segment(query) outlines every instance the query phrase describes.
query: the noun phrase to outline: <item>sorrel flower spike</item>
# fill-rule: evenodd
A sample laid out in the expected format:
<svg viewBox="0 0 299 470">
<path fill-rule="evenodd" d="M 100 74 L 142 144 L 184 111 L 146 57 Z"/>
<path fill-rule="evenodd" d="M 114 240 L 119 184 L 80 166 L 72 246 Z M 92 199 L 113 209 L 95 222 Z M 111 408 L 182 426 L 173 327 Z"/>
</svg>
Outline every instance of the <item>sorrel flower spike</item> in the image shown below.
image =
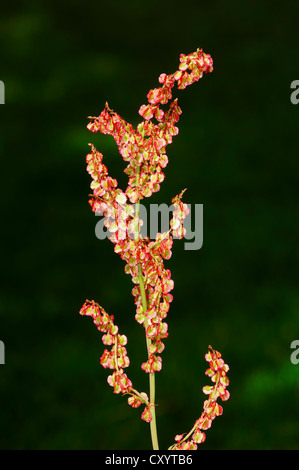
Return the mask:
<svg viewBox="0 0 299 470">
<path fill-rule="evenodd" d="M 166 147 L 178 132 L 177 124 L 181 111 L 176 98 L 169 105 L 168 110 L 164 110 L 160 107 L 172 99 L 172 90 L 176 83 L 178 89 L 182 89 L 200 79 L 204 74 L 213 71 L 213 59 L 199 48 L 197 51 L 188 55 L 181 54 L 179 69 L 171 75 L 161 74 L 159 78 L 160 87 L 150 90 L 147 96 L 148 104 L 140 106 L 139 113 L 144 120 L 135 128 L 110 109 L 108 103 L 98 117 L 90 117 L 90 122 L 87 127 L 91 131 L 111 135 L 117 144 L 119 152 L 127 165 L 124 171 L 128 176 L 128 185 L 124 192 L 119 188 L 117 180 L 109 176 L 107 167 L 102 163 L 103 155 L 91 144 L 91 151 L 86 158 L 88 172 L 92 178 L 91 188 L 93 193 L 89 202 L 94 212 L 104 215 L 106 228 L 110 234 L 109 238 L 114 245 L 114 250 L 125 262 L 125 272 L 130 274 L 135 285 L 132 291 L 136 308 L 135 318 L 145 329 L 148 359 L 142 363 L 142 369 L 149 374 L 150 400 L 144 392 L 137 392 L 123 369 L 129 366 L 129 360 L 125 346 L 127 342 L 126 336 L 119 334 L 112 315 L 108 315 L 105 310 L 93 301 L 86 301 L 80 311 L 81 315 L 90 315 L 103 335 L 103 344 L 112 346 L 110 351 L 105 350 L 100 360 L 103 367 L 114 371 L 108 378 L 108 382 L 113 388 L 115 393 L 129 394 L 128 403 L 133 407 L 138 407 L 142 403 L 146 405 L 141 418 L 150 423 L 153 448 L 158 449 L 155 413 L 155 390 L 154 373 L 162 369 L 162 359 L 160 355 L 165 348 L 163 340 L 168 337 L 168 326 L 165 321 L 172 298 L 171 292 L 174 286 L 170 270 L 165 268 L 163 260 L 171 257 L 173 237 L 182 238 L 186 234 L 182 222 L 188 214 L 188 205 L 182 202 L 183 191 L 172 199 L 174 209 L 169 231 L 156 236 L 155 242 L 141 235 L 140 228 L 142 221 L 139 217 L 139 201 L 158 191 L 165 177 L 163 170 L 168 162 Z"/>
<path fill-rule="evenodd" d="M 165 153 L 166 146 L 172 142 L 172 137 L 178 133 L 178 129 L 175 125 L 178 121 L 181 110 L 177 103 L 177 99 L 173 100 L 166 113 L 159 106 L 167 104 L 172 97 L 172 89 L 176 83 L 178 89 L 182 89 L 200 79 L 204 73 L 213 72 L 213 62 L 210 55 L 204 53 L 200 48 L 197 51 L 188 55 L 181 54 L 179 69 L 172 75 L 160 74 L 159 81 L 162 85 L 158 88 L 149 91 L 147 96 L 149 104 L 140 106 L 139 113 L 144 119 L 135 129 L 115 112 L 110 109 L 107 103 L 101 114 L 97 117 L 88 117 L 92 120 L 87 126 L 90 131 L 112 135 L 123 158 L 128 164 L 124 171 L 129 177 L 128 187 L 125 192 L 131 202 L 135 203 L 145 197 L 150 197 L 153 192 L 159 191 L 161 182 L 166 178 L 162 170 L 167 166 L 168 159 Z M 159 122 L 155 124 L 151 121 L 153 117 Z"/>
<path fill-rule="evenodd" d="M 229 380 L 226 375 L 226 373 L 229 369 L 228 365 L 224 363 L 220 353 L 209 346 L 209 351 L 205 356 L 206 361 L 209 363 L 209 367 L 206 371 L 205 374 L 209 376 L 214 384 L 215 385 L 203 387 L 203 393 L 210 396 L 208 398 L 204 403 L 204 410 L 199 419 L 197 419 L 191 431 L 187 434 L 176 435 L 175 438 L 176 444 L 172 445 L 168 450 L 197 450 L 197 444 L 204 442 L 206 438 L 204 431 L 210 428 L 215 417 L 223 414 L 223 407 L 217 403 L 217 399 L 220 397 L 223 402 L 229 399 L 230 395 L 226 388 L 229 384 Z"/>
</svg>

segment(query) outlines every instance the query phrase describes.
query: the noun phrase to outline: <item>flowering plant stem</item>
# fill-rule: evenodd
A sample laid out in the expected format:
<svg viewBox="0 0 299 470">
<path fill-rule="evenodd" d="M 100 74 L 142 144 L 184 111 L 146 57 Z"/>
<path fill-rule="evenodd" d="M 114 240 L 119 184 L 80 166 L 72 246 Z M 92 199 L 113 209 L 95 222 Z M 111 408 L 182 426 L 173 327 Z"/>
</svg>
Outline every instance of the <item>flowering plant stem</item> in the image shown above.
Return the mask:
<svg viewBox="0 0 299 470">
<path fill-rule="evenodd" d="M 156 420 L 155 406 L 153 406 L 151 411 L 152 417 L 150 424 L 150 430 L 153 450 L 159 450 L 157 431 Z M 142 270 L 140 263 L 138 263 L 138 278 L 141 296 L 143 312 L 145 316 L 147 310 L 147 302 Z M 150 403 L 155 404 L 155 373 L 149 373 L 149 383 Z M 146 336 L 146 342 L 148 357 L 150 357 L 150 347 L 152 343 L 151 339 Z M 138 200 L 135 207 L 135 214 L 138 220 L 139 218 L 139 212 L 140 200 Z M 139 234 L 138 223 L 135 233 L 135 240 L 138 241 Z M 146 330 L 148 326 L 148 322 L 146 318 L 144 324 Z"/>
<path fill-rule="evenodd" d="M 103 155 L 91 143 L 91 152 L 86 156 L 87 170 L 92 177 L 91 188 L 93 192 L 89 201 L 93 211 L 98 215 L 102 214 L 109 239 L 114 245 L 114 252 L 119 254 L 125 262 L 125 272 L 131 275 L 134 285 L 132 292 L 136 309 L 135 320 L 143 326 L 146 338 L 147 360 L 141 364 L 142 370 L 149 374 L 149 396 L 144 392 L 140 392 L 135 389 L 132 382 L 124 371 L 131 364 L 127 352 L 127 337 L 119 332 L 118 326 L 114 322 L 114 315 L 110 315 L 95 301 L 86 300 L 80 311 L 81 315 L 91 316 L 98 330 L 103 334 L 102 339 L 104 345 L 111 348 L 105 349 L 100 359 L 101 366 L 112 371 L 106 380 L 116 394 L 129 395 L 128 404 L 134 408 L 145 406 L 140 418 L 149 424 L 153 450 L 159 450 L 156 421 L 155 386 L 155 373 L 162 369 L 162 359 L 160 355 L 165 348 L 164 341 L 168 336 L 168 325 L 165 321 L 173 298 L 171 292 L 174 286 L 170 270 L 164 267 L 164 260 L 170 259 L 174 238 L 182 239 L 187 232 L 182 223 L 189 213 L 188 205 L 181 200 L 185 190 L 172 199 L 173 215 L 170 221 L 170 229 L 162 233 L 157 233 L 154 241 L 140 232 L 142 221 L 140 217 L 140 201 L 159 191 L 165 175 L 162 171 L 168 163 L 166 147 L 178 133 L 177 122 L 182 111 L 178 105 L 178 99 L 172 99 L 172 90 L 176 84 L 178 89 L 183 89 L 202 78 L 203 74 L 213 72 L 213 62 L 211 56 L 199 49 L 187 56 L 181 53 L 179 69 L 171 75 L 161 74 L 159 78 L 160 87 L 149 91 L 147 96 L 149 104 L 140 106 L 139 113 L 144 120 L 138 124 L 137 130 L 106 105 L 100 116 L 92 117 L 87 127 L 92 132 L 99 132 L 113 136 L 120 153 L 127 165 L 124 171 L 128 176 L 128 185 L 125 191 L 118 187 L 118 181 L 110 176 L 103 162 Z M 225 373 L 230 369 L 221 358 L 221 354 L 209 347 L 210 351 L 205 356 L 209 366 L 206 372 L 214 385 L 203 387 L 203 393 L 210 396 L 204 403 L 203 412 L 189 433 L 175 436 L 175 443 L 168 449 L 175 450 L 195 450 L 205 439 L 204 430 L 209 429 L 215 417 L 222 415 L 222 408 L 217 402 L 218 397 L 224 402 L 230 397 L 226 388 L 230 383 Z M 164 111 L 160 106 L 166 105 L 171 100 L 169 109 Z"/>
</svg>

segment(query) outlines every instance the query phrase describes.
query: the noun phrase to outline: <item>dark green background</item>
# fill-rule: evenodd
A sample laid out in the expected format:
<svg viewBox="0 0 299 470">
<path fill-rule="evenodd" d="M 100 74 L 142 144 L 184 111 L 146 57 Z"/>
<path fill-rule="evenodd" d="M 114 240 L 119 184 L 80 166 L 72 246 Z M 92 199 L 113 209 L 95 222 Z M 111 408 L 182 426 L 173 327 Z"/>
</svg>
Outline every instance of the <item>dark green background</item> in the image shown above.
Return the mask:
<svg viewBox="0 0 299 470">
<path fill-rule="evenodd" d="M 92 141 L 103 154 L 112 175 L 125 187 L 124 164 L 111 137 L 91 134 L 86 128 L 87 116 L 99 114 L 108 100 L 110 107 L 135 125 L 139 122 L 138 109 L 145 102 L 148 90 L 158 85 L 158 75 L 176 71 L 180 52 L 187 54 L 201 47 L 214 58 L 215 71 L 187 89 L 176 93 L 183 112 L 179 125 L 180 132 L 168 149 L 169 163 L 161 191 L 152 197 L 151 203 L 169 203 L 172 197 L 188 186 L 185 202 L 204 204 L 204 245 L 200 251 L 184 251 L 184 242 L 175 241 L 172 259 L 166 263 L 175 282 L 174 299 L 168 316 L 169 334 L 163 354 L 163 370 L 156 376 L 160 448 L 168 448 L 177 433 L 188 432 L 201 413 L 203 400 L 202 386 L 209 383 L 204 356 L 209 344 L 221 351 L 229 369 L 231 399 L 224 404 L 224 415 L 215 420 L 201 449 L 299 449 L 299 365 L 290 363 L 291 341 L 299 339 L 298 314 L 298 106 L 290 104 L 290 83 L 299 78 L 298 53 L 298 18 L 295 1 L 198 1 L 170 2 L 110 1 L 63 1 L 59 4 L 48 1 L 25 1 L 1 5 L 0 34 L 1 79 L 6 85 L 6 104 L 1 106 L 1 257 L 2 263 L 0 337 L 6 347 L 6 364 L 0 367 L 0 448 L 5 449 L 151 449 L 148 424 L 140 420 L 140 411 L 127 406 L 125 398 L 114 395 L 106 380 L 108 373 L 98 362 L 104 348 L 101 337 L 91 320 L 78 315 L 85 298 L 96 300 L 105 307 L 128 338 L 128 352 L 132 362 L 128 372 L 137 389 L 147 391 L 147 377 L 139 367 L 146 357 L 144 333 L 135 321 L 131 279 L 123 273 L 124 266 L 110 242 L 97 240 L 94 231 L 97 221 L 88 204 L 90 178 L 86 171 L 85 156 Z"/>
</svg>

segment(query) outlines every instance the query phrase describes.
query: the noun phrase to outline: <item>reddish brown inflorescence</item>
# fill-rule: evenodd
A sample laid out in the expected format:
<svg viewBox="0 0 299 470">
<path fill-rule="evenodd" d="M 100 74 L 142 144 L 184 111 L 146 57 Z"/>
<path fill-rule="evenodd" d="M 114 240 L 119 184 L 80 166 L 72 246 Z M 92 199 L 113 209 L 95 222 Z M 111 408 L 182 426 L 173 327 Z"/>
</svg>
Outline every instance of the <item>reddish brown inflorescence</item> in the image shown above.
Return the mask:
<svg viewBox="0 0 299 470">
<path fill-rule="evenodd" d="M 160 355 L 164 349 L 164 341 L 168 335 L 168 326 L 165 320 L 173 297 L 171 293 L 174 286 L 170 270 L 164 267 L 164 259 L 170 259 L 173 241 L 173 237 L 183 238 L 185 234 L 183 223 L 189 211 L 187 204 L 182 202 L 183 191 L 171 200 L 174 208 L 169 231 L 164 233 L 158 233 L 154 242 L 139 232 L 143 221 L 139 218 L 138 202 L 158 191 L 165 177 L 163 170 L 168 162 L 166 147 L 178 133 L 177 125 L 181 111 L 175 98 L 166 110 L 161 109 L 172 99 L 172 89 L 176 84 L 178 89 L 182 89 L 200 79 L 204 74 L 213 71 L 213 60 L 199 48 L 197 51 L 188 55 L 181 54 L 179 69 L 172 75 L 161 74 L 159 78 L 160 87 L 150 90 L 147 96 L 148 104 L 140 106 L 139 113 L 144 119 L 136 129 L 108 107 L 108 103 L 98 117 L 90 117 L 88 130 L 113 136 L 120 154 L 127 165 L 124 171 L 128 176 L 128 185 L 125 191 L 119 189 L 117 180 L 109 176 L 107 167 L 103 163 L 103 155 L 90 143 L 90 153 L 86 156 L 87 170 L 92 179 L 91 188 L 93 192 L 89 201 L 93 211 L 104 216 L 109 238 L 114 245 L 114 250 L 125 262 L 125 272 L 131 275 L 134 285 L 132 292 L 136 308 L 135 319 L 145 327 L 146 338 L 150 341 L 147 360 L 140 365 L 144 371 L 150 374 L 160 371 L 162 367 L 162 359 Z M 133 408 L 146 404 L 141 418 L 147 421 L 151 421 L 151 408 L 155 405 L 149 402 L 147 395 L 136 391 L 123 370 L 130 365 L 126 349 L 127 337 L 119 334 L 113 316 L 108 315 L 103 308 L 93 301 L 86 301 L 80 311 L 81 315 L 90 315 L 98 328 L 103 334 L 103 343 L 112 349 L 105 349 L 100 361 L 103 367 L 112 369 L 113 373 L 108 378 L 108 382 L 113 388 L 115 393 L 130 394 L 128 402 Z M 204 417 L 200 418 L 193 439 L 194 443 L 202 441 L 204 434 L 198 429 L 207 429 L 214 416 L 221 413 L 221 407 L 213 400 L 209 398 Z M 218 393 L 224 399 L 225 378 L 217 379 L 217 393 L 213 387 L 213 397 Z M 141 274 L 148 308 L 144 308 L 140 283 Z M 210 368 L 218 377 L 219 369 Z M 175 446 L 181 445 L 181 439 Z"/>
<path fill-rule="evenodd" d="M 228 365 L 224 363 L 220 353 L 209 346 L 209 351 L 205 356 L 206 361 L 209 363 L 209 367 L 206 371 L 206 375 L 210 377 L 214 385 L 211 385 L 203 387 L 203 393 L 210 396 L 204 402 L 204 410 L 199 418 L 195 423 L 191 431 L 186 436 L 183 434 L 174 436 L 176 443 L 169 449 L 184 450 L 197 450 L 197 444 L 204 442 L 206 437 L 204 431 L 210 428 L 215 417 L 223 414 L 223 407 L 216 402 L 219 397 L 223 401 L 228 400 L 230 395 L 226 388 L 229 384 L 229 380 L 226 375 L 226 373 L 229 369 Z"/>
</svg>

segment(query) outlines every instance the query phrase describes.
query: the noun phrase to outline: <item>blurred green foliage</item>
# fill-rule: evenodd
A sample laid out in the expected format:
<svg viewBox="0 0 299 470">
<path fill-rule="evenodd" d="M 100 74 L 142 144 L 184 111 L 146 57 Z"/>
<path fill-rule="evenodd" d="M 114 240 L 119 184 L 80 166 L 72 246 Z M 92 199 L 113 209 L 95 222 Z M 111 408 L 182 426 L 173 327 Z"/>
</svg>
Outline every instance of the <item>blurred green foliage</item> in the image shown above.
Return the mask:
<svg viewBox="0 0 299 470">
<path fill-rule="evenodd" d="M 158 85 L 158 74 L 176 71 L 179 53 L 189 53 L 201 47 L 214 58 L 215 71 L 177 95 L 183 112 L 179 125 L 180 132 L 167 152 L 170 160 L 161 190 L 150 202 L 167 203 L 186 186 L 185 202 L 204 204 L 204 245 L 200 251 L 184 251 L 184 243 L 176 240 L 172 258 L 167 263 L 175 282 L 174 299 L 168 316 L 169 334 L 163 354 L 163 370 L 156 376 L 158 429 L 161 449 L 172 445 L 175 434 L 189 431 L 202 409 L 202 386 L 208 383 L 204 355 L 210 343 L 230 366 L 230 400 L 224 404 L 224 412 L 207 432 L 203 449 L 298 449 L 299 366 L 290 363 L 290 342 L 299 338 L 298 253 L 298 110 L 290 101 L 290 83 L 298 77 L 298 22 L 294 10 L 296 2 L 236 1 L 231 2 L 186 0 L 183 5 L 167 1 L 87 2 L 64 0 L 60 3 L 29 0 L 3 4 L 0 22 L 1 78 L 5 84 L 6 104 L 1 106 L 0 150 L 1 154 L 2 274 L 0 305 L 0 339 L 5 342 L 7 364 L 0 366 L 1 449 L 151 449 L 148 425 L 140 420 L 140 410 L 134 410 L 106 384 L 107 373 L 98 362 L 103 350 L 101 336 L 90 320 L 78 315 L 85 298 L 97 300 L 114 317 L 122 333 L 127 334 L 131 365 L 127 372 L 138 390 L 147 391 L 147 376 L 139 369 L 146 356 L 144 333 L 134 319 L 131 282 L 110 242 L 97 240 L 94 233 L 96 220 L 88 204 L 90 178 L 85 169 L 85 158 L 90 140 L 101 150 L 111 173 L 125 186 L 124 164 L 111 137 L 91 134 L 86 130 L 87 116 L 99 114 L 107 100 L 111 108 L 133 124 L 139 123 L 138 108 L 145 102 L 148 90 Z"/>
</svg>

